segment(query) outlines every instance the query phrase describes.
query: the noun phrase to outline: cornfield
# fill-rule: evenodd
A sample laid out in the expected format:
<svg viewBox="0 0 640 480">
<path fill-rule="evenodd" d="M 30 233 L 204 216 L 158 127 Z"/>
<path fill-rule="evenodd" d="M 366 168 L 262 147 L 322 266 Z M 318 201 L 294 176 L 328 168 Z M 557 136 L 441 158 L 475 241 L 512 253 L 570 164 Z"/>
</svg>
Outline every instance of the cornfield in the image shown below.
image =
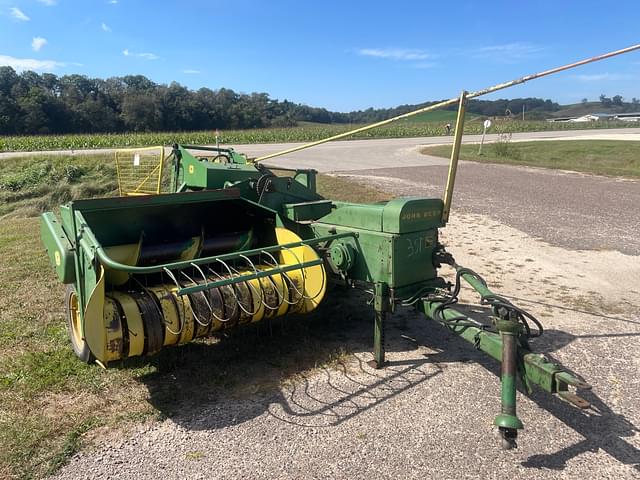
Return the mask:
<svg viewBox="0 0 640 480">
<path fill-rule="evenodd" d="M 174 143 L 191 144 L 215 144 L 215 133 L 211 131 L 196 131 L 192 132 L 178 132 L 98 134 L 11 136 L 0 137 L 0 152 L 21 151 L 71 150 L 169 145 Z M 322 139 L 362 125 L 305 125 L 294 127 L 223 131 L 219 142 L 232 145 L 263 143 L 307 142 Z M 492 126 L 489 133 L 506 133 L 594 128 L 613 128 L 634 127 L 633 122 L 557 123 L 538 121 L 496 120 Z M 442 122 L 413 123 L 402 121 L 352 136 L 351 138 L 394 138 L 437 136 L 445 134 Z M 465 134 L 482 134 L 482 123 L 478 121 L 468 121 L 465 126 Z"/>
</svg>

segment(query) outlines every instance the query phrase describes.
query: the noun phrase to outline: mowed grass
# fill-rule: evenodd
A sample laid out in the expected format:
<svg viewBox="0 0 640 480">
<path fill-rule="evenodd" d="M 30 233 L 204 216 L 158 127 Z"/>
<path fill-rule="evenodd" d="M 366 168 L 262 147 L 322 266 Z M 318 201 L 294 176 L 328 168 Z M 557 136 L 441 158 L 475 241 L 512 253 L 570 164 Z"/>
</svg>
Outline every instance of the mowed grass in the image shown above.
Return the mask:
<svg viewBox="0 0 640 480">
<path fill-rule="evenodd" d="M 640 142 L 636 141 L 583 140 L 576 141 L 569 140 L 565 141 L 550 141 L 516 142 L 503 141 L 484 145 L 482 155 L 478 155 L 478 145 L 462 145 L 460 159 L 488 163 L 495 163 L 567 170 L 601 175 L 616 176 L 640 177 Z M 443 146 L 426 147 L 420 150 L 424 154 L 446 157 L 451 155 L 451 146 Z"/>
<path fill-rule="evenodd" d="M 112 195 L 117 190 L 112 155 L 70 156 L 5 159 L 0 164 L 0 317 L 0 478 L 39 478 L 56 471 L 77 451 L 95 438 L 120 434 L 132 425 L 173 416 L 217 397 L 242 397 L 275 390 L 285 381 L 308 370 L 347 361 L 351 351 L 362 346 L 350 340 L 349 328 L 366 323 L 366 341 L 370 342 L 369 329 L 370 310 L 364 299 L 357 298 L 351 303 L 324 302 L 319 311 L 298 320 L 286 319 L 268 324 L 258 324 L 218 339 L 199 341 L 182 347 L 166 349 L 150 359 L 131 359 L 121 367 L 104 370 L 96 365 L 85 365 L 75 358 L 67 338 L 64 304 L 64 288 L 55 275 L 39 239 L 39 222 L 37 214 L 73 198 Z M 348 201 L 378 201 L 388 196 L 337 178 L 320 176 L 319 189 L 330 197 Z"/>
</svg>

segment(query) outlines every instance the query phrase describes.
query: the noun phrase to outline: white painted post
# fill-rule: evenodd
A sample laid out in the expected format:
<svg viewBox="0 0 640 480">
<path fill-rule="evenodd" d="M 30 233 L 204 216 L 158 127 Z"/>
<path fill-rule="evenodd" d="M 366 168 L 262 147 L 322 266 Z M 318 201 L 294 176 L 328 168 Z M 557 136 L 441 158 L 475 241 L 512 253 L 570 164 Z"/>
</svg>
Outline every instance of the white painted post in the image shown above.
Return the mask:
<svg viewBox="0 0 640 480">
<path fill-rule="evenodd" d="M 478 152 L 478 155 L 482 155 L 482 149 L 485 138 L 485 135 L 487 130 L 491 125 L 491 121 L 488 119 L 486 119 L 483 124 L 483 131 L 481 141 Z"/>
</svg>

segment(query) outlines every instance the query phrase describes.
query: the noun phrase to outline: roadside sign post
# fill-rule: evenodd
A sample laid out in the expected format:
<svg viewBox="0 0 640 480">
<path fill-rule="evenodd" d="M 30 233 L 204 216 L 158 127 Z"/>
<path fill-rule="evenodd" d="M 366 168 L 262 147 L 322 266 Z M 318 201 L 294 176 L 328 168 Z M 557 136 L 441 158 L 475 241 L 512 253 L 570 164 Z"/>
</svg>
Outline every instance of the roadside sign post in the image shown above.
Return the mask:
<svg viewBox="0 0 640 480">
<path fill-rule="evenodd" d="M 482 155 L 482 150 L 486 132 L 490 127 L 492 122 L 488 119 L 486 119 L 483 123 L 483 131 L 481 141 L 478 152 L 478 155 Z"/>
</svg>

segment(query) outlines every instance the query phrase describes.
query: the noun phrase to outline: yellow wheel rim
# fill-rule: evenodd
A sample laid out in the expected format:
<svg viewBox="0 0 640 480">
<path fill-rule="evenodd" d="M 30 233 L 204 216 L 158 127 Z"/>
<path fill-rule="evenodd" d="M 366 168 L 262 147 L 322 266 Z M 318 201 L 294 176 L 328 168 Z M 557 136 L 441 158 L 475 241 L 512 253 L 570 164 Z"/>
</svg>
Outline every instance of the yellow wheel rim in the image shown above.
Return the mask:
<svg viewBox="0 0 640 480">
<path fill-rule="evenodd" d="M 78 297 L 74 291 L 69 298 L 69 308 L 71 333 L 73 340 L 76 345 L 81 347 L 84 343 L 84 341 L 82 333 L 82 329 L 80 313 L 78 305 Z"/>
</svg>

